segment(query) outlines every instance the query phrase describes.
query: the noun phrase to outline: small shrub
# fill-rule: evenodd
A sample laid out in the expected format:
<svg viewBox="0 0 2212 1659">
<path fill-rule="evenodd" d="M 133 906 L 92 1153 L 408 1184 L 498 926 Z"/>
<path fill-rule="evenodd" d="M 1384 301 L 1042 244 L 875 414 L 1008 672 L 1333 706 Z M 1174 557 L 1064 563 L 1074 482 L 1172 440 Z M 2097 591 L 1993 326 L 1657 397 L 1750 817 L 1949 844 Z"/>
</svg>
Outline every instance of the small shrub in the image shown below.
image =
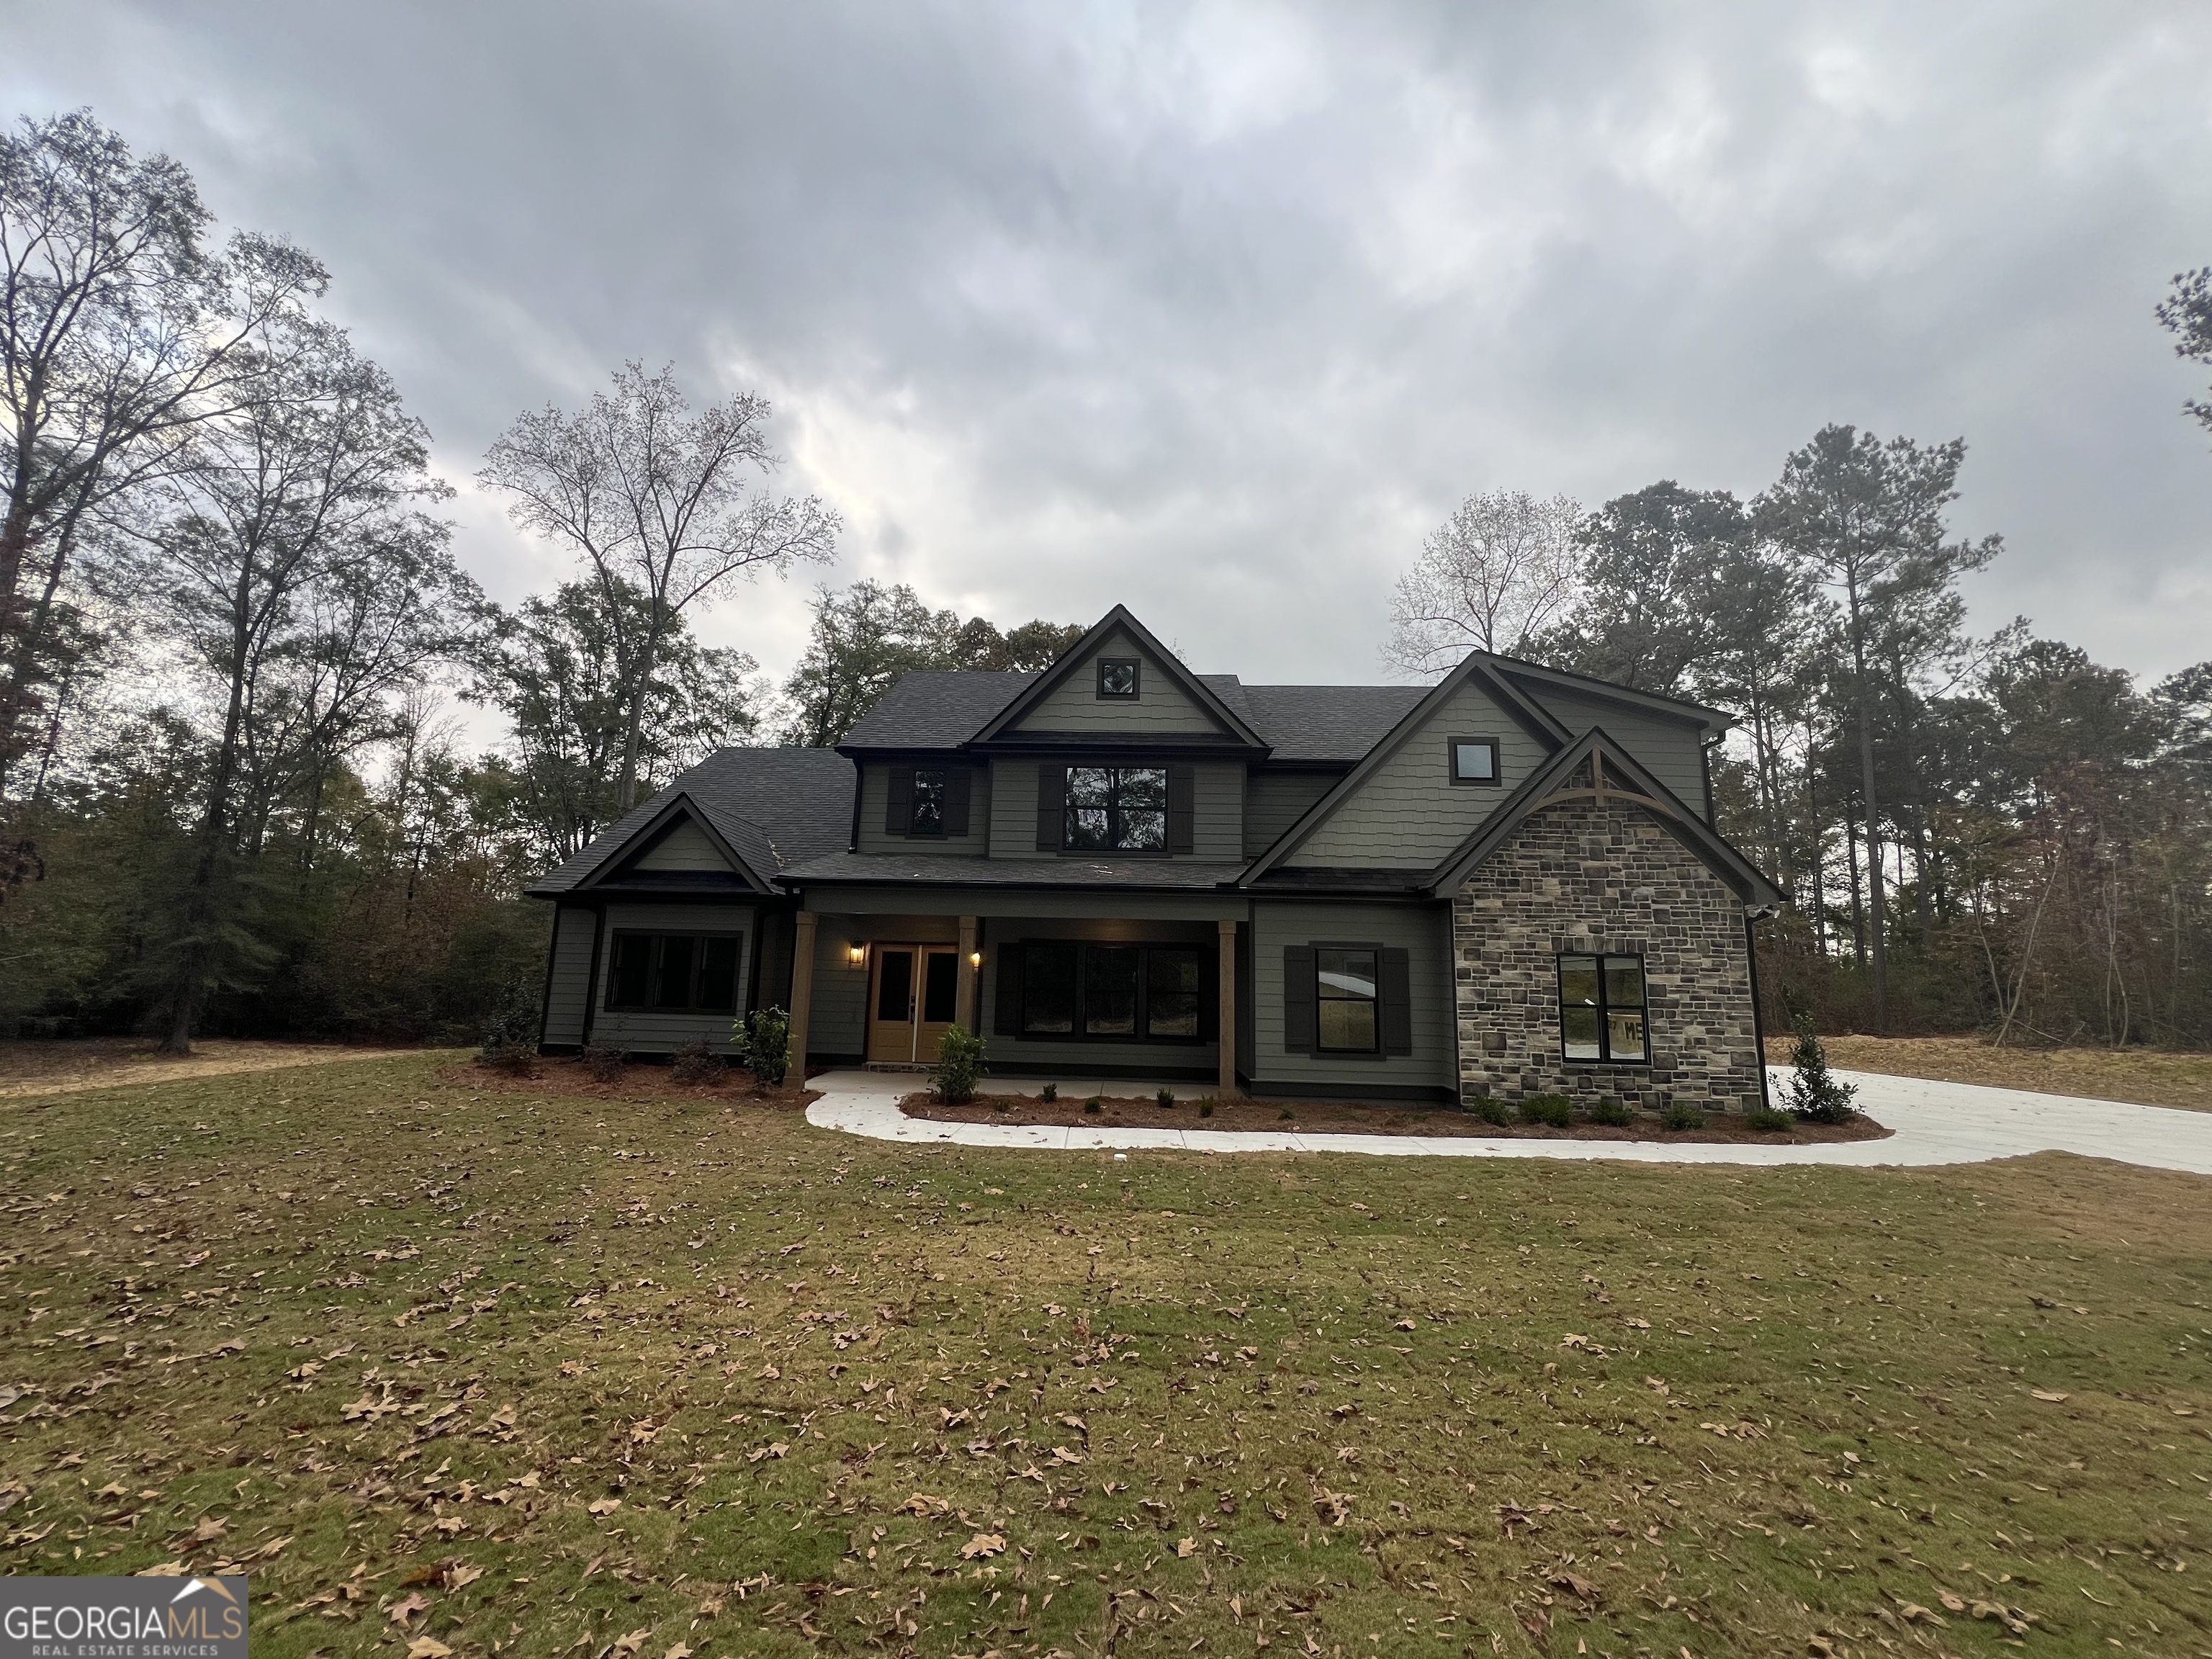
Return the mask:
<svg viewBox="0 0 2212 1659">
<path fill-rule="evenodd" d="M 537 1074 L 536 1057 L 528 1048 L 516 1044 L 510 1044 L 479 1055 L 477 1064 L 514 1077 L 532 1078 Z"/>
<path fill-rule="evenodd" d="M 1086 1115 L 1097 1115 L 1102 1113 L 1103 1109 L 1101 1100 L 1095 1097 L 1085 1103 L 1083 1109 Z"/>
<path fill-rule="evenodd" d="M 733 1049 L 737 1062 L 751 1074 L 759 1088 L 769 1090 L 783 1085 L 792 1063 L 789 1016 L 781 1007 L 771 1006 L 753 1011 L 735 1023 Z"/>
<path fill-rule="evenodd" d="M 619 1048 L 595 1043 L 585 1046 L 580 1057 L 592 1080 L 602 1084 L 619 1083 L 624 1073 L 627 1060 L 626 1052 Z"/>
<path fill-rule="evenodd" d="M 1215 1103 L 1211 1097 L 1201 1098 L 1198 1107 L 1199 1115 L 1203 1118 L 1209 1118 L 1214 1115 Z"/>
<path fill-rule="evenodd" d="M 988 1045 L 983 1036 L 956 1024 L 946 1030 L 940 1041 L 939 1057 L 932 1071 L 933 1087 L 939 1100 L 947 1104 L 964 1103 L 975 1097 L 977 1084 L 984 1073 L 983 1059 Z"/>
<path fill-rule="evenodd" d="M 1634 1123 L 1635 1115 L 1633 1109 L 1613 1096 L 1601 1095 L 1589 1110 L 1591 1122 L 1608 1127 L 1630 1127 Z"/>
<path fill-rule="evenodd" d="M 1165 1086 L 1157 1090 L 1156 1097 L 1157 1103 L 1160 1109 L 1170 1110 L 1175 1106 L 1176 1097 L 1172 1091 Z"/>
<path fill-rule="evenodd" d="M 1561 1128 L 1571 1127 L 1572 1121 L 1571 1103 L 1566 1096 L 1555 1094 L 1537 1094 L 1526 1098 L 1520 1103 L 1520 1115 L 1524 1123 Z"/>
<path fill-rule="evenodd" d="M 680 1085 L 713 1086 L 720 1085 L 727 1076 L 728 1066 L 723 1055 L 709 1048 L 704 1041 L 695 1041 L 681 1046 L 672 1057 L 671 1070 L 672 1079 Z"/>
<path fill-rule="evenodd" d="M 1504 1127 L 1510 1123 L 1513 1115 L 1507 1102 L 1483 1094 L 1468 1102 L 1468 1109 L 1483 1121 L 1496 1127 Z"/>
<path fill-rule="evenodd" d="M 512 977 L 501 988 L 497 1011 L 483 1028 L 478 1060 L 481 1063 L 519 1076 L 535 1075 L 534 1056 L 539 1038 L 539 1008 L 536 994 L 526 981 Z"/>
<path fill-rule="evenodd" d="M 1787 1132 L 1793 1127 L 1796 1121 L 1791 1113 L 1774 1109 L 1762 1103 L 1755 1103 L 1747 1108 L 1744 1115 L 1747 1128 L 1758 1133 Z"/>
<path fill-rule="evenodd" d="M 1284 1108 L 1279 1111 L 1279 1121 L 1292 1121 L 1294 1117 L 1293 1112 L 1289 1108 Z"/>
<path fill-rule="evenodd" d="M 1041 1097 L 1045 1103 L 1057 1102 L 1058 1095 L 1057 1084 L 1053 1082 L 1047 1082 L 1042 1086 Z"/>
<path fill-rule="evenodd" d="M 1839 1082 L 1829 1071 L 1824 1048 L 1814 1030 L 1810 1010 L 1801 1005 L 1793 1010 L 1792 1025 L 1796 1041 L 1792 1057 L 1796 1073 L 1790 1085 L 1789 1110 L 1802 1120 L 1823 1124 L 1843 1124 L 1855 1117 L 1856 1085 Z"/>
<path fill-rule="evenodd" d="M 1662 1116 L 1662 1126 L 1668 1131 L 1679 1131 L 1701 1129 L 1706 1126 L 1706 1115 L 1698 1107 L 1687 1103 L 1675 1103 L 1668 1106 Z"/>
</svg>

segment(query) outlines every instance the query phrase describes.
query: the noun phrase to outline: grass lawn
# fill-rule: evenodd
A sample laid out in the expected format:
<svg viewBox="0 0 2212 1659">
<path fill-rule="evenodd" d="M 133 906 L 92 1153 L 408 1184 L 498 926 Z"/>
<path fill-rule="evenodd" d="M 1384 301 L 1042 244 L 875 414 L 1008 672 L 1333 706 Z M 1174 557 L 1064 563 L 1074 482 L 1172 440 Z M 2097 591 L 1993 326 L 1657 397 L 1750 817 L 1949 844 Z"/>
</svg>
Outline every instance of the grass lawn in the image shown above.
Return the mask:
<svg viewBox="0 0 2212 1659">
<path fill-rule="evenodd" d="M 15 1100 L 0 1106 L 0 1572 L 92 1572 L 239 1561 L 253 1577 L 256 1654 L 787 1655 L 1807 1655 L 2212 1653 L 2212 1567 L 2196 1536 L 2212 1519 L 2212 1194 L 2201 1180 L 2061 1158 L 1918 1173 L 1299 1157 L 1002 1152 L 886 1146 L 811 1131 L 796 1115 L 735 1106 L 487 1092 L 438 1080 L 447 1055 L 252 1073 Z"/>
<path fill-rule="evenodd" d="M 2018 1047 L 1994 1048 L 1978 1036 L 1890 1037 L 1839 1036 L 1822 1038 L 1831 1064 L 1837 1068 L 2200 1110 L 2212 1110 L 2212 1054 L 2100 1048 L 2035 1048 Z M 1790 1037 L 1768 1037 L 1767 1059 L 1773 1065 L 1789 1065 L 1795 1042 Z"/>
</svg>

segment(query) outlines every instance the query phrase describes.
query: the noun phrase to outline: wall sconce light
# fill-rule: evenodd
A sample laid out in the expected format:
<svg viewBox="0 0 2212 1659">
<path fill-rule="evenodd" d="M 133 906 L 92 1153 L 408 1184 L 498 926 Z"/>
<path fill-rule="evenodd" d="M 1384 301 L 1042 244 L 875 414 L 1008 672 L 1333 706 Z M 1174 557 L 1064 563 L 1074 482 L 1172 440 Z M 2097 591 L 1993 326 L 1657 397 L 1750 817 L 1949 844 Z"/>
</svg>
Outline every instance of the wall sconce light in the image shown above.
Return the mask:
<svg viewBox="0 0 2212 1659">
<path fill-rule="evenodd" d="M 854 942 L 848 947 L 848 956 L 851 964 L 857 967 L 865 964 L 866 955 L 866 945 L 861 942 Z"/>
<path fill-rule="evenodd" d="M 983 959 L 982 954 L 980 951 L 971 951 L 969 960 L 971 967 L 979 969 L 981 965 Z"/>
</svg>

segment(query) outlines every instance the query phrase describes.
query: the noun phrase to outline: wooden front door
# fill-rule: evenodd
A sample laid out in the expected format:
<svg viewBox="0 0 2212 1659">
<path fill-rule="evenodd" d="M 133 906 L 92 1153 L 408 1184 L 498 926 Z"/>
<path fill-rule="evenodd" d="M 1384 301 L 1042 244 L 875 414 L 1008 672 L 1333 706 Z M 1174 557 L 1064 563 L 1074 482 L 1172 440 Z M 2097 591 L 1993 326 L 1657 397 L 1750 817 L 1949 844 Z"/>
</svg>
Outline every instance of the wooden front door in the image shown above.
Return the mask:
<svg viewBox="0 0 2212 1659">
<path fill-rule="evenodd" d="M 957 997 L 957 951 L 950 946 L 878 945 L 870 1009 L 867 1054 L 870 1062 L 934 1063 L 944 1032 L 954 1023 Z"/>
</svg>

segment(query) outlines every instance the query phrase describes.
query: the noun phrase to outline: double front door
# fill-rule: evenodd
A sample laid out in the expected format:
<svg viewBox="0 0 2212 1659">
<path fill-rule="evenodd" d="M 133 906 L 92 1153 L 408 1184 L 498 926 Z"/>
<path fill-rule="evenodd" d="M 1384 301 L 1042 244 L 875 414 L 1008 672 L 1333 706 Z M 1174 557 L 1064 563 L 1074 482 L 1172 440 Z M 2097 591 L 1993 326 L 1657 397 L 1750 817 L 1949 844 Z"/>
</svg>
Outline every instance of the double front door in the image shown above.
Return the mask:
<svg viewBox="0 0 2212 1659">
<path fill-rule="evenodd" d="M 872 1062 L 934 1063 L 942 1036 L 955 1021 L 958 992 L 958 955 L 952 946 L 885 945 L 876 946 L 866 1058 Z"/>
</svg>

